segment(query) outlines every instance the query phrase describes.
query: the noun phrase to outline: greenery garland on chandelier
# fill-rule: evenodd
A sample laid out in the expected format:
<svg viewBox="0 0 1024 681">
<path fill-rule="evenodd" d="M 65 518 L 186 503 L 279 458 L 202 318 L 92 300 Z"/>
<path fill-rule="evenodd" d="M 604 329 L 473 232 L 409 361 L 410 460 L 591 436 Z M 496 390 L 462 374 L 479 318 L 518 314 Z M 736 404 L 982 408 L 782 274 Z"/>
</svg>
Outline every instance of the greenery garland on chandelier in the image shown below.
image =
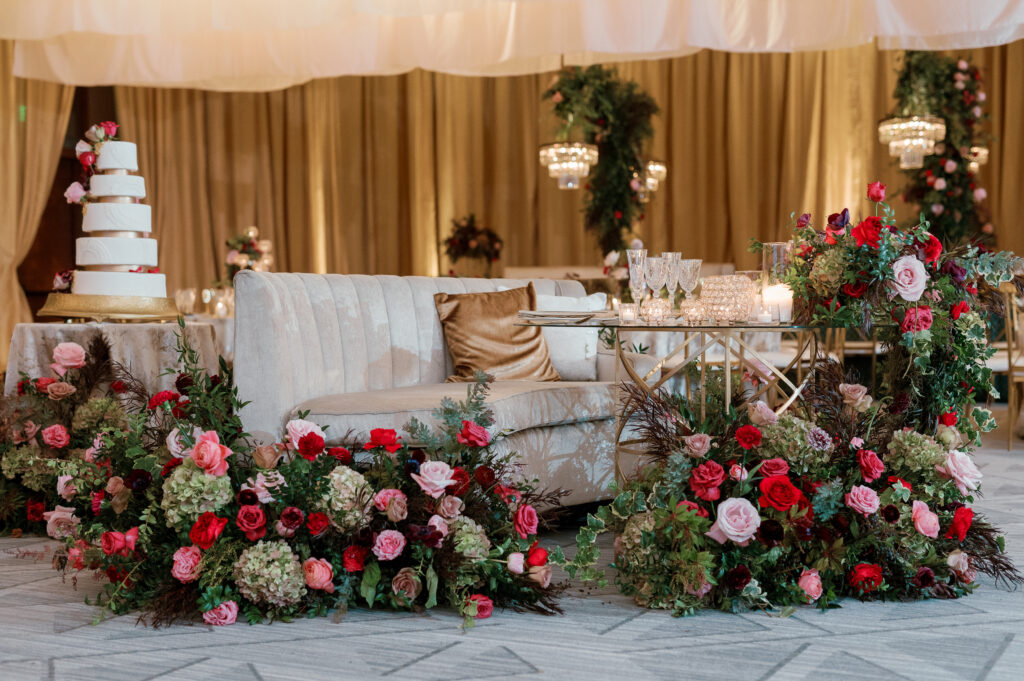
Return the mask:
<svg viewBox="0 0 1024 681">
<path fill-rule="evenodd" d="M 658 113 L 659 109 L 654 99 L 634 82 L 620 78 L 616 69 L 596 65 L 585 68 L 568 67 L 561 70 L 555 81 L 541 96 L 554 104 L 554 114 L 561 122 L 557 135 L 559 141 L 568 141 L 573 133 L 581 132 L 584 141 L 598 146 L 598 161 L 585 187 L 585 226 L 596 232 L 602 253 L 625 249 L 625 234 L 635 222 L 643 219 L 643 207 L 636 193 L 634 179 L 642 170 L 641 156 L 644 146 L 653 136 L 652 116 Z"/>
<path fill-rule="evenodd" d="M 981 203 L 988 195 L 970 168 L 971 148 L 983 144 L 987 138 L 979 131 L 980 123 L 988 117 L 981 108 L 986 99 L 979 70 L 967 61 L 932 52 L 907 51 L 894 92 L 897 103 L 895 116 L 930 114 L 944 118 L 946 126 L 946 140 L 936 144 L 934 154 L 925 156 L 923 167 L 905 170 L 909 182 L 902 193 L 905 201 L 918 204 L 929 222 L 929 230 L 949 245 L 968 240 L 991 243 L 994 230 Z"/>
</svg>

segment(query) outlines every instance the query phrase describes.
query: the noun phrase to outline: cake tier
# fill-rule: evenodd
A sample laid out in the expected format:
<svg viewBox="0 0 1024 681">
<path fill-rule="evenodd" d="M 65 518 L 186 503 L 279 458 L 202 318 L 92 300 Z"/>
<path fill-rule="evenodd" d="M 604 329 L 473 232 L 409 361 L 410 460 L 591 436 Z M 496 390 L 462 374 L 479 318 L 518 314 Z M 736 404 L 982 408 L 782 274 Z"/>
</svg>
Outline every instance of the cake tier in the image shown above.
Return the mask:
<svg viewBox="0 0 1024 681">
<path fill-rule="evenodd" d="M 87 204 L 84 211 L 83 228 L 84 232 L 105 231 L 121 231 L 150 232 L 152 228 L 151 219 L 151 207 L 145 204 L 125 203 L 105 203 L 93 202 Z"/>
<path fill-rule="evenodd" d="M 72 293 L 84 295 L 129 296 L 159 298 L 166 298 L 166 280 L 164 274 L 156 273 L 143 273 L 91 271 L 75 270 L 72 285 Z"/>
<path fill-rule="evenodd" d="M 122 141 L 107 141 L 100 145 L 95 164 L 98 170 L 122 169 L 132 171 L 138 171 L 136 144 Z"/>
<path fill-rule="evenodd" d="M 94 197 L 127 197 L 142 198 L 146 197 L 144 177 L 136 175 L 114 174 L 107 175 L 103 174 L 94 174 L 89 181 L 89 194 Z"/>
<path fill-rule="evenodd" d="M 76 265 L 83 266 L 122 265 L 155 267 L 157 265 L 158 251 L 157 240 L 148 238 L 88 237 L 76 239 Z"/>
</svg>

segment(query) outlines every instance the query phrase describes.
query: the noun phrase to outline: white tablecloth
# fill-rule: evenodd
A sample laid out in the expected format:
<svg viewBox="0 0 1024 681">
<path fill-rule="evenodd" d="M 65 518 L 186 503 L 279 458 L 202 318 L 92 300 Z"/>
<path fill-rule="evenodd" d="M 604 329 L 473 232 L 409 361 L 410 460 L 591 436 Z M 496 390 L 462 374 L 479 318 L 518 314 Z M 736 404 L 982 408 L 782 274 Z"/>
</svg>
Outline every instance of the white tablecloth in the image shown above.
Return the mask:
<svg viewBox="0 0 1024 681">
<path fill-rule="evenodd" d="M 218 353 L 230 364 L 233 362 L 234 340 L 234 317 L 219 317 L 203 314 L 190 315 L 185 318 L 189 321 L 204 322 L 212 324 L 214 328 L 215 338 Z"/>
<path fill-rule="evenodd" d="M 6 395 L 14 393 L 22 371 L 34 378 L 53 375 L 50 367 L 54 347 L 61 342 L 72 341 L 79 344 L 88 351 L 89 345 L 95 338 L 102 338 L 110 349 L 110 359 L 124 366 L 153 393 L 173 388 L 175 376 L 160 376 L 166 368 L 179 368 L 176 350 L 176 333 L 180 329 L 176 323 L 93 323 L 47 323 L 17 324 L 12 337 L 4 390 Z M 199 355 L 201 364 L 212 373 L 218 372 L 217 349 L 213 324 L 204 322 L 186 322 L 185 336 Z"/>
</svg>

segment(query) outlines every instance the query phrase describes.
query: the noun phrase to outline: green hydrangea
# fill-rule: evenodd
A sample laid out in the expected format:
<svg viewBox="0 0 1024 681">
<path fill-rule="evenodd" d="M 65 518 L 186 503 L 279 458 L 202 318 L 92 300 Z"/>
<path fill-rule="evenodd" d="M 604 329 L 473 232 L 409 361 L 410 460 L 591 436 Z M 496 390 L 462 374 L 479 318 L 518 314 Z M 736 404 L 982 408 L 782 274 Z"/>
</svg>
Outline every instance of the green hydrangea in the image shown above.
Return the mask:
<svg viewBox="0 0 1024 681">
<path fill-rule="evenodd" d="M 164 482 L 161 506 L 164 511 L 168 527 L 183 530 L 191 526 L 203 512 L 214 512 L 230 503 L 235 496 L 229 476 L 211 476 L 198 467 L 191 459 L 186 459 L 181 465 L 177 466 Z"/>
<path fill-rule="evenodd" d="M 90 400 L 77 408 L 72 421 L 72 430 L 76 432 L 83 432 L 94 433 L 103 429 L 116 430 L 124 430 L 127 426 L 127 418 L 124 409 L 116 399 L 111 397 L 102 397 Z"/>
<path fill-rule="evenodd" d="M 646 555 L 650 553 L 651 547 L 643 547 L 643 533 L 653 533 L 655 524 L 653 513 L 648 512 L 632 515 L 626 522 L 621 535 L 621 549 L 626 556 Z"/>
<path fill-rule="evenodd" d="M 10 480 L 20 475 L 22 484 L 28 489 L 39 492 L 46 491 L 51 491 L 55 488 L 57 475 L 56 469 L 48 463 L 55 460 L 44 455 L 42 450 L 33 444 L 13 448 L 2 457 L 2 472 Z"/>
<path fill-rule="evenodd" d="M 234 568 L 236 583 L 242 594 L 253 603 L 283 607 L 287 607 L 298 603 L 306 594 L 305 578 L 300 560 L 285 541 L 261 541 L 245 550 L 239 557 Z"/>
<path fill-rule="evenodd" d="M 478 561 L 486 559 L 491 546 L 485 530 L 477 522 L 466 516 L 460 516 L 450 522 L 450 530 L 452 534 L 454 547 L 458 553 L 471 560 Z"/>
<path fill-rule="evenodd" d="M 828 295 L 832 294 L 837 290 L 846 267 L 844 250 L 836 248 L 823 253 L 815 259 L 809 276 L 811 284 L 820 294 Z"/>
<path fill-rule="evenodd" d="M 913 431 L 900 431 L 893 434 L 892 440 L 888 443 L 888 454 L 885 460 L 889 467 L 898 471 L 903 471 L 933 473 L 936 465 L 942 464 L 945 459 L 946 449 L 929 436 Z"/>
<path fill-rule="evenodd" d="M 333 524 L 343 532 L 357 530 L 365 524 L 369 516 L 373 496 L 371 486 L 360 473 L 345 465 L 338 465 L 326 478 L 326 490 L 321 498 L 320 506 L 331 518 Z"/>
<path fill-rule="evenodd" d="M 762 435 L 762 443 L 757 452 L 764 459 L 781 458 L 787 461 L 794 472 L 805 473 L 816 467 L 829 458 L 830 449 L 816 448 L 811 444 L 817 439 L 811 435 L 816 428 L 814 424 L 788 413 L 780 416 L 776 424 L 761 427 Z M 815 431 L 815 435 L 821 435 Z"/>
</svg>

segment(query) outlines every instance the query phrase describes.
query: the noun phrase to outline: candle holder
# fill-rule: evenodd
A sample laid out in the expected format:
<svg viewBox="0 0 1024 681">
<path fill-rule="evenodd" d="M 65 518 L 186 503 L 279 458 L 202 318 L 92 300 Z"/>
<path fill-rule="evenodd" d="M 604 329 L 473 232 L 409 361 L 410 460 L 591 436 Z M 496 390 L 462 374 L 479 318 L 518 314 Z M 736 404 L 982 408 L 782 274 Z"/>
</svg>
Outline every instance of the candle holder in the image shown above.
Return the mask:
<svg viewBox="0 0 1024 681">
<path fill-rule="evenodd" d="M 627 323 L 635 323 L 638 318 L 638 305 L 635 303 L 628 303 L 620 302 L 618 308 L 620 322 Z"/>
<path fill-rule="evenodd" d="M 652 297 L 644 302 L 640 308 L 640 316 L 646 321 L 653 324 L 658 324 L 664 321 L 671 313 L 671 302 L 667 299 Z"/>
</svg>

